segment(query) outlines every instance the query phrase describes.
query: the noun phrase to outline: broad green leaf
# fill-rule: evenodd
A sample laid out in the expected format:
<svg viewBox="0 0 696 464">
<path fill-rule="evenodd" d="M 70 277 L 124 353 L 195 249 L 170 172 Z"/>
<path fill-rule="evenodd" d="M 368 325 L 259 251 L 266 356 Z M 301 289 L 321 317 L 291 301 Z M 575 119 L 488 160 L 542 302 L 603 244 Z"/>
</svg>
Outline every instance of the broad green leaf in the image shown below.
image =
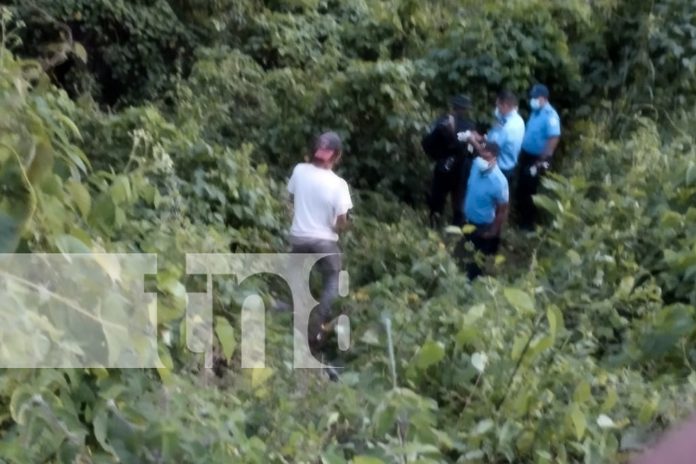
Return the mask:
<svg viewBox="0 0 696 464">
<path fill-rule="evenodd" d="M 581 440 L 585 433 L 586 429 L 586 418 L 584 413 L 580 409 L 577 404 L 573 404 L 569 409 L 569 413 L 574 429 L 575 435 L 577 440 Z"/>
<path fill-rule="evenodd" d="M 514 340 L 512 349 L 511 354 L 511 358 L 517 360 L 521 355 L 523 350 L 527 343 L 529 336 L 527 335 L 521 336 L 523 335 L 517 335 Z"/>
<path fill-rule="evenodd" d="M 340 417 L 340 413 L 335 411 L 333 411 L 329 416 L 327 420 L 327 427 L 329 428 L 333 425 L 337 423 Z"/>
<path fill-rule="evenodd" d="M 63 114 L 59 113 L 54 116 L 67 127 L 75 138 L 82 141 L 82 136 L 76 124 L 69 118 Z M 80 159 L 87 163 L 88 163 L 88 159 L 80 149 L 76 147 L 72 146 L 72 148 Z"/>
<path fill-rule="evenodd" d="M 380 344 L 379 338 L 377 333 L 374 329 L 370 328 L 364 332 L 360 340 L 362 342 L 370 345 L 379 346 Z"/>
<path fill-rule="evenodd" d="M 689 186 L 695 183 L 696 183 L 696 164 L 692 161 L 690 161 L 686 170 L 686 185 Z"/>
<path fill-rule="evenodd" d="M 532 342 L 528 351 L 525 357 L 527 362 L 531 362 L 540 354 L 544 351 L 552 347 L 554 342 L 553 338 L 550 336 L 544 336 Z"/>
<path fill-rule="evenodd" d="M 575 251 L 571 249 L 567 251 L 567 255 L 570 261 L 574 266 L 578 266 L 582 264 L 582 259 L 580 255 Z"/>
<path fill-rule="evenodd" d="M 5 193 L 0 199 L 0 253 L 11 253 L 15 252 L 21 238 L 24 228 L 34 212 L 36 205 L 36 199 L 34 191 L 18 158 L 15 154 L 5 164 L 0 172 L 0 183 Z"/>
<path fill-rule="evenodd" d="M 533 198 L 534 203 L 549 212 L 553 214 L 559 214 L 559 209 L 558 202 L 555 202 L 547 196 L 543 195 L 535 195 Z"/>
<path fill-rule="evenodd" d="M 226 318 L 219 316 L 215 320 L 215 332 L 220 342 L 226 359 L 230 359 L 233 355 L 237 345 L 234 329 Z"/>
<path fill-rule="evenodd" d="M 516 447 L 518 451 L 522 454 L 526 454 L 530 451 L 535 439 L 535 434 L 531 431 L 528 430 L 523 432 L 518 438 L 516 442 Z"/>
<path fill-rule="evenodd" d="M 652 396 L 649 401 L 644 401 L 638 415 L 638 420 L 640 424 L 648 424 L 653 418 L 657 410 L 659 404 L 659 400 L 656 396 Z"/>
<path fill-rule="evenodd" d="M 67 151 L 66 154 L 69 159 L 83 174 L 87 174 L 87 167 L 86 163 L 83 159 L 84 155 L 80 153 L 78 149 L 75 149 Z"/>
<path fill-rule="evenodd" d="M 32 185 L 36 185 L 39 184 L 52 172 L 54 164 L 54 157 L 53 150 L 48 140 L 43 139 L 37 142 L 33 158 L 26 171 L 27 177 Z"/>
<path fill-rule="evenodd" d="M 663 214 L 660 222 L 660 226 L 666 228 L 676 228 L 680 227 L 683 222 L 683 216 L 674 211 L 670 210 Z"/>
<path fill-rule="evenodd" d="M 442 343 L 433 341 L 427 341 L 420 349 L 416 355 L 416 365 L 418 368 L 423 370 L 440 362 L 444 358 L 445 354 L 444 346 Z"/>
<path fill-rule="evenodd" d="M 618 396 L 615 387 L 610 387 L 607 392 L 606 398 L 605 398 L 604 402 L 601 407 L 601 411 L 606 413 L 612 410 L 618 401 Z"/>
<path fill-rule="evenodd" d="M 633 289 L 635 282 L 635 278 L 632 276 L 626 276 L 622 278 L 622 279 L 618 289 L 615 295 L 616 298 L 626 298 L 630 294 Z"/>
<path fill-rule="evenodd" d="M 511 305 L 522 313 L 527 312 L 534 312 L 534 303 L 531 297 L 525 292 L 519 289 L 509 287 L 504 289 L 504 295 L 507 300 Z"/>
<path fill-rule="evenodd" d="M 91 209 L 90 218 L 90 222 L 106 230 L 110 230 L 114 225 L 115 221 L 116 207 L 111 196 L 107 193 L 102 193 L 97 196 Z"/>
<path fill-rule="evenodd" d="M 159 358 L 163 366 L 157 368 L 158 373 L 161 379 L 164 384 L 168 384 L 172 380 L 174 364 L 169 351 L 166 347 L 159 346 L 158 349 Z"/>
<path fill-rule="evenodd" d="M 573 398 L 574 402 L 578 404 L 583 404 L 590 400 L 592 396 L 591 393 L 591 388 L 590 384 L 586 381 L 581 381 L 577 386 L 574 393 Z"/>
<path fill-rule="evenodd" d="M 469 324 L 473 323 L 484 316 L 486 309 L 485 304 L 478 304 L 473 306 L 466 312 L 464 316 L 464 320 Z"/>
<path fill-rule="evenodd" d="M 353 458 L 353 464 L 385 464 L 381 459 L 374 457 L 360 455 Z"/>
<path fill-rule="evenodd" d="M 124 175 L 120 175 L 115 178 L 112 185 L 111 190 L 112 199 L 116 205 L 120 205 L 130 200 L 132 195 L 130 183 L 128 177 Z"/>
<path fill-rule="evenodd" d="M 431 427 L 430 432 L 434 434 L 438 441 L 438 445 L 448 450 L 453 448 L 454 444 L 450 436 L 446 432 L 442 431 L 436 429 Z"/>
<path fill-rule="evenodd" d="M 65 185 L 73 200 L 73 201 L 84 218 L 88 217 L 91 207 L 91 197 L 87 189 L 79 182 L 72 180 L 68 180 Z"/>
<path fill-rule="evenodd" d="M 334 449 L 330 449 L 328 450 L 324 450 L 321 455 L 321 464 L 345 464 L 346 462 L 342 451 L 340 452 Z"/>
<path fill-rule="evenodd" d="M 555 305 L 551 305 L 547 307 L 547 317 L 549 325 L 550 335 L 555 339 L 560 331 L 564 329 L 564 325 L 563 316 L 559 309 Z"/>
<path fill-rule="evenodd" d="M 107 435 L 108 429 L 108 412 L 104 407 L 100 407 L 97 411 L 92 422 L 95 437 L 103 449 L 116 457 L 117 453 L 109 443 Z"/>
<path fill-rule="evenodd" d="M 84 47 L 81 43 L 77 42 L 73 42 L 73 53 L 77 56 L 79 60 L 86 64 L 88 61 L 88 55 Z"/>
<path fill-rule="evenodd" d="M 26 416 L 27 408 L 31 407 L 31 402 L 33 395 L 31 389 L 27 386 L 19 386 L 12 393 L 10 400 L 9 408 L 12 419 L 19 425 L 26 425 Z"/>
<path fill-rule="evenodd" d="M 471 326 L 464 327 L 456 334 L 455 339 L 456 344 L 460 347 L 465 346 L 472 344 L 478 340 L 480 332 L 475 327 Z"/>
<path fill-rule="evenodd" d="M 253 388 L 257 388 L 263 386 L 272 376 L 274 372 L 272 368 L 255 368 L 251 370 L 251 383 Z"/>
</svg>

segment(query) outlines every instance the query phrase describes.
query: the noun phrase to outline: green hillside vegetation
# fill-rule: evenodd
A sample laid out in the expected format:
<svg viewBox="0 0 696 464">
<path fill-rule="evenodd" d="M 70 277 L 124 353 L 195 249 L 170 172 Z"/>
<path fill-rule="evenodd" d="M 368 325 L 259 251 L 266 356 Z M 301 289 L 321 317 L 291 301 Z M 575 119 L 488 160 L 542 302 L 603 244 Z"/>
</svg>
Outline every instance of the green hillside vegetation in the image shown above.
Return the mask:
<svg viewBox="0 0 696 464">
<path fill-rule="evenodd" d="M 0 59 L 0 252 L 113 252 L 158 254 L 158 332 L 163 370 L 5 369 L 0 373 L 0 462 L 17 463 L 464 463 L 622 463 L 696 406 L 696 79 L 696 14 L 689 2 L 674 0 L 380 0 L 11 0 L 3 2 Z M 292 319 L 288 313 L 267 313 L 266 369 L 240 369 L 240 309 L 246 295 L 259 292 L 269 304 L 286 290 L 276 281 L 259 279 L 241 288 L 219 280 L 215 294 L 216 369 L 204 370 L 202 357 L 186 349 L 184 326 L 187 286 L 185 253 L 286 252 L 289 222 L 285 186 L 292 166 L 306 156 L 311 137 L 328 128 L 340 132 L 347 147 L 340 173 L 355 190 L 354 226 L 342 240 L 352 292 L 339 303 L 350 314 L 353 346 L 341 359 L 346 367 L 338 382 L 329 382 L 320 371 L 292 370 Z M 455 93 L 471 95 L 477 119 L 487 122 L 498 90 L 505 86 L 524 98 L 519 107 L 526 112 L 526 92 L 534 81 L 546 82 L 565 125 L 557 163 L 536 200 L 546 213 L 545 225 L 534 239 L 506 227 L 502 252 L 490 266 L 491 276 L 470 283 L 452 256 L 458 237 L 429 230 L 424 200 L 431 168 L 419 145 L 422 134 Z M 17 287 L 0 289 L 1 300 L 29 304 Z M 7 349 L 18 349 L 30 328 L 18 328 Z M 388 324 L 393 340 L 396 378 L 390 373 Z"/>
</svg>

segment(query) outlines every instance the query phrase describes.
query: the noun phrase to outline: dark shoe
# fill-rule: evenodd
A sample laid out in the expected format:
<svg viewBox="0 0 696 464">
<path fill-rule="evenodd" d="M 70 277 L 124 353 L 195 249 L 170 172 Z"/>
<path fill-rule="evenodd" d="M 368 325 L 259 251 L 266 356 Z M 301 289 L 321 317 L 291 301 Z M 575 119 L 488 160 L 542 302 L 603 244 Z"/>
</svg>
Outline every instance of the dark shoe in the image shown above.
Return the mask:
<svg viewBox="0 0 696 464">
<path fill-rule="evenodd" d="M 338 382 L 339 380 L 339 376 L 338 371 L 335 367 L 329 367 L 325 369 L 325 371 L 332 382 Z"/>
</svg>

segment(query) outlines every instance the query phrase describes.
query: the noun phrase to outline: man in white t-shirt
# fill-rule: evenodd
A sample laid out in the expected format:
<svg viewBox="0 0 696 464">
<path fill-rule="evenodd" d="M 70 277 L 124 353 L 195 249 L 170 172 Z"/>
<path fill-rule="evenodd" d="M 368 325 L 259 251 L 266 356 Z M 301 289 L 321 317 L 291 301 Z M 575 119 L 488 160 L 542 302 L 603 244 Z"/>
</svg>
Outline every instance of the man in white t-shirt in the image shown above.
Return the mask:
<svg viewBox="0 0 696 464">
<path fill-rule="evenodd" d="M 334 173 L 333 169 L 342 157 L 342 144 L 339 136 L 333 132 L 326 132 L 317 139 L 312 159 L 309 163 L 300 163 L 294 169 L 287 188 L 294 208 L 293 222 L 290 232 L 290 239 L 293 253 L 332 253 L 332 255 L 320 260 L 319 264 L 323 279 L 323 287 L 319 308 L 319 318 L 310 318 L 315 322 L 310 324 L 310 340 L 315 341 L 321 325 L 329 320 L 331 305 L 338 295 L 339 276 L 342 266 L 340 251 L 338 244 L 339 234 L 348 227 L 348 212 L 353 206 L 348 186 L 345 180 Z"/>
</svg>

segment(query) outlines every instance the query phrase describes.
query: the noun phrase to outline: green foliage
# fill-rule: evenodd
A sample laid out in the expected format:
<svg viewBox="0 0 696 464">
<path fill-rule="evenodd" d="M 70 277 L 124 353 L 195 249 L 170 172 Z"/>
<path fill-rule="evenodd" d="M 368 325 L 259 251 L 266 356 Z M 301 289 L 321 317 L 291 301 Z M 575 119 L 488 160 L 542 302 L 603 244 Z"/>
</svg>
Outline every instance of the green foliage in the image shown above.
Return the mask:
<svg viewBox="0 0 696 464">
<path fill-rule="evenodd" d="M 88 58 L 86 66 L 72 59 L 53 71 L 54 79 L 74 95 L 92 92 L 100 101 L 110 104 L 153 98 L 172 85 L 173 75 L 182 67 L 189 64 L 182 59 L 192 50 L 196 38 L 179 20 L 166 0 L 159 0 L 155 2 L 136 2 L 101 0 L 73 0 L 56 2 L 51 0 L 34 0 L 27 2 L 15 1 L 17 14 L 26 24 L 23 52 L 34 56 L 50 49 L 52 45 L 64 43 L 74 40 L 84 44 L 84 50 Z M 70 37 L 66 35 L 66 30 L 70 32 Z"/>
<path fill-rule="evenodd" d="M 0 377 L 0 456 L 10 462 L 428 462 L 623 462 L 664 426 L 676 421 L 695 405 L 696 269 L 696 177 L 693 111 L 675 112 L 676 105 L 693 103 L 693 16 L 685 2 L 570 1 L 366 1 L 346 3 L 331 0 L 102 2 L 40 0 L 13 3 L 24 23 L 22 54 L 56 53 L 44 44 L 61 42 L 68 61 L 49 70 L 54 80 L 75 95 L 90 91 L 99 103 L 138 102 L 138 106 L 103 112 L 84 97 L 75 102 L 51 84 L 36 62 L 18 59 L 0 47 L 0 180 L 0 252 L 145 252 L 158 254 L 158 350 L 164 366 L 156 370 L 5 370 Z M 190 282 L 185 281 L 185 252 L 271 252 L 287 250 L 284 182 L 291 167 L 305 155 L 312 136 L 328 128 L 340 131 L 347 145 L 341 172 L 355 189 L 355 224 L 342 240 L 352 293 L 338 304 L 351 316 L 352 344 L 340 383 L 328 383 L 320 374 L 291 369 L 292 324 L 290 314 L 268 313 L 266 369 L 240 369 L 240 309 L 246 296 L 259 292 L 267 302 L 287 290 L 276 281 L 260 278 L 239 287 L 221 278 L 214 286 L 216 377 L 186 347 L 183 321 Z M 417 144 L 427 124 L 452 93 L 470 93 L 481 118 L 489 113 L 492 94 L 504 85 L 523 95 L 534 79 L 549 83 L 568 127 L 562 171 L 549 177 L 536 203 L 550 216 L 540 236 L 530 238 L 508 229 L 491 277 L 470 284 L 451 257 L 453 243 L 426 229 L 420 203 L 429 167 Z M 396 375 L 393 379 L 384 324 L 389 320 Z M 7 301 L 26 302 L 9 287 Z M 16 45 L 14 32 L 7 32 L 6 43 Z"/>
<path fill-rule="evenodd" d="M 460 12 L 459 22 L 449 29 L 445 37 L 437 42 L 428 57 L 428 72 L 434 75 L 429 88 L 433 101 L 441 103 L 446 101 L 448 97 L 465 89 L 475 100 L 480 115 L 486 117 L 495 99 L 495 92 L 504 87 L 513 91 L 524 100 L 532 82 L 544 82 L 552 89 L 554 102 L 562 107 L 577 105 L 580 79 L 576 58 L 571 55 L 569 47 L 570 41 L 566 33 L 568 25 L 561 24 L 553 8 L 541 8 L 534 2 L 525 2 L 524 6 L 513 9 L 501 7 L 493 2 L 484 2 L 478 11 L 467 10 Z"/>
</svg>

